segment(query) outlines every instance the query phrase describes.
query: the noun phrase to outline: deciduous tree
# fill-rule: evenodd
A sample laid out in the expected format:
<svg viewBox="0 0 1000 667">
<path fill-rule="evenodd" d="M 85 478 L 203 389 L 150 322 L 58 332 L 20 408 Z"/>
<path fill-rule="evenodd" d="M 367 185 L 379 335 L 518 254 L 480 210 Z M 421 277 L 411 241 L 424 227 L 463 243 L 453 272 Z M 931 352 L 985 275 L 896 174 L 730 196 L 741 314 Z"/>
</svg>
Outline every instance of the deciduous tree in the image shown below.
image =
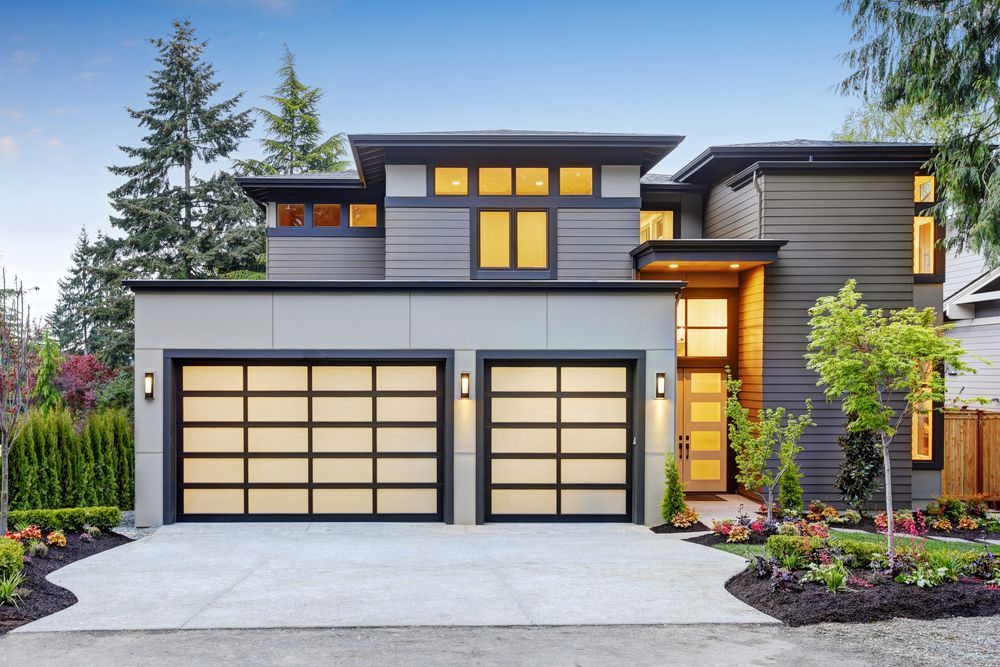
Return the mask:
<svg viewBox="0 0 1000 667">
<path fill-rule="evenodd" d="M 30 308 L 26 305 L 24 286 L 15 277 L 9 285 L 5 271 L 0 271 L 0 469 L 0 535 L 8 531 L 9 477 L 9 464 L 11 448 L 23 428 L 28 410 L 32 402 L 28 367 L 30 327 Z"/>
</svg>

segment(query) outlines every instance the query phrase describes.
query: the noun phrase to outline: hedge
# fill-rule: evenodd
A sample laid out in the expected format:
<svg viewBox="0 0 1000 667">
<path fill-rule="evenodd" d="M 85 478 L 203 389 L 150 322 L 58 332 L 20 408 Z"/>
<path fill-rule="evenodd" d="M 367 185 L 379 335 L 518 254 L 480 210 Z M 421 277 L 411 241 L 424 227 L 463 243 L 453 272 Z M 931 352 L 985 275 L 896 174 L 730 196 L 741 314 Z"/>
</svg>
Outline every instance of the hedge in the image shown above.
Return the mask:
<svg viewBox="0 0 1000 667">
<path fill-rule="evenodd" d="M 0 578 L 5 578 L 22 571 L 24 554 L 23 545 L 18 541 L 3 537 L 0 537 Z"/>
<path fill-rule="evenodd" d="M 12 510 L 9 515 L 9 526 L 35 525 L 45 530 L 67 530 L 72 531 L 81 530 L 86 526 L 94 526 L 104 531 L 108 531 L 119 525 L 121 518 L 121 513 L 118 507 L 86 507 L 51 509 Z"/>
<path fill-rule="evenodd" d="M 12 509 L 114 506 L 131 510 L 134 502 L 134 452 L 132 426 L 127 413 L 117 408 L 93 413 L 87 417 L 78 433 L 69 414 L 63 410 L 51 410 L 45 414 L 34 410 L 28 417 L 24 429 L 10 449 L 10 505 Z"/>
</svg>

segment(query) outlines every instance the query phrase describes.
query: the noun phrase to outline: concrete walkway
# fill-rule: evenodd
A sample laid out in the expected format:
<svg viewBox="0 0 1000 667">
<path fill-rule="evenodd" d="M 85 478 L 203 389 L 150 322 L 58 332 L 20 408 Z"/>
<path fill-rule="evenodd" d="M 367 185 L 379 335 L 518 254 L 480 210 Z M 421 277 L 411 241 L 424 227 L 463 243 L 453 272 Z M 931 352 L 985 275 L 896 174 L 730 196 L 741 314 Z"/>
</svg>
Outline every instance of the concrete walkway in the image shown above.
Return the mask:
<svg viewBox="0 0 1000 667">
<path fill-rule="evenodd" d="M 743 558 L 682 541 L 679 536 L 657 535 L 640 526 L 617 524 L 446 526 L 441 524 L 184 524 L 165 527 L 143 540 L 84 559 L 52 573 L 49 580 L 76 593 L 79 604 L 23 627 L 18 632 L 40 631 L 229 628 L 328 628 L 333 627 L 579 625 L 726 623 L 777 622 L 726 593 L 723 583 L 743 568 Z"/>
</svg>

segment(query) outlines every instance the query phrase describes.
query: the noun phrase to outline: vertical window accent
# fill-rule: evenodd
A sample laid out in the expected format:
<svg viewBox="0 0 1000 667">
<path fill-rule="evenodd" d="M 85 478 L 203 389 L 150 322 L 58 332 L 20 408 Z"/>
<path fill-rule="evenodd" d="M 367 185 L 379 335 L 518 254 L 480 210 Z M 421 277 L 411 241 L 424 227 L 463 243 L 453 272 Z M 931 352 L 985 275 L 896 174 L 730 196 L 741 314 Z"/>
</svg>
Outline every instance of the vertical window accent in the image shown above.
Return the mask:
<svg viewBox="0 0 1000 667">
<path fill-rule="evenodd" d="M 918 175 L 914 177 L 914 202 L 919 203 L 932 203 L 936 201 L 936 196 L 935 187 L 936 189 L 935 177 L 931 175 Z"/>
<path fill-rule="evenodd" d="M 640 243 L 652 240 L 672 239 L 674 236 L 674 211 L 670 210 L 663 211 L 640 211 Z"/>
<path fill-rule="evenodd" d="M 544 269 L 548 267 L 547 220 L 547 214 L 543 211 L 517 211 L 516 247 L 517 269 Z"/>
<path fill-rule="evenodd" d="M 479 267 L 486 269 L 507 269 L 511 268 L 510 255 L 510 211 L 481 211 L 479 225 Z"/>
<path fill-rule="evenodd" d="M 519 167 L 515 169 L 516 175 L 516 195 L 526 195 L 545 196 L 549 194 L 549 177 L 548 168 L 544 167 L 538 168 L 533 167 L 529 168 Z"/>
<path fill-rule="evenodd" d="M 339 227 L 341 219 L 341 206 L 338 204 L 313 204 L 313 227 Z"/>
<path fill-rule="evenodd" d="M 282 227 L 300 227 L 304 225 L 305 209 L 304 204 L 277 204 L 277 226 Z"/>
<path fill-rule="evenodd" d="M 690 298 L 678 300 L 677 311 L 677 357 L 728 357 L 728 300 L 724 298 Z"/>
<path fill-rule="evenodd" d="M 479 194 L 488 196 L 495 195 L 512 195 L 512 169 L 508 167 L 483 167 L 478 169 L 478 184 Z"/>
<path fill-rule="evenodd" d="M 435 167 L 435 195 L 464 196 L 468 196 L 468 169 L 465 167 Z"/>
<path fill-rule="evenodd" d="M 913 274 L 935 274 L 935 249 L 934 245 L 935 237 L 935 221 L 933 217 L 921 216 L 915 216 L 913 220 L 914 227 L 913 232 Z"/>
<path fill-rule="evenodd" d="M 377 227 L 377 205 L 373 204 L 351 204 L 349 209 L 350 215 L 350 227 L 365 228 L 372 228 Z"/>
<path fill-rule="evenodd" d="M 560 172 L 559 183 L 560 195 L 576 196 L 593 194 L 593 169 L 590 167 L 561 167 Z"/>
<path fill-rule="evenodd" d="M 929 400 L 916 404 L 912 417 L 912 461 L 933 461 L 933 402 Z"/>
</svg>

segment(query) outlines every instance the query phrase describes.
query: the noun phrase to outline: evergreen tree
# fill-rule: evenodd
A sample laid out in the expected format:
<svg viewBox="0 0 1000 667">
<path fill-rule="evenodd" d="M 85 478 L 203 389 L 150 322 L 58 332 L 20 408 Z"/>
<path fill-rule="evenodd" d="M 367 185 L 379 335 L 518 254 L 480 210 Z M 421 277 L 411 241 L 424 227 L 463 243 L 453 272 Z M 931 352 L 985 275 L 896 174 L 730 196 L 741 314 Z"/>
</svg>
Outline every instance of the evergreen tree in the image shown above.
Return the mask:
<svg viewBox="0 0 1000 667">
<path fill-rule="evenodd" d="M 670 522 L 674 516 L 686 509 L 684 494 L 676 461 L 674 457 L 668 455 L 665 464 L 665 484 L 664 495 L 661 502 L 661 514 L 664 521 Z"/>
<path fill-rule="evenodd" d="M 109 410 L 104 413 L 110 423 L 116 455 L 117 504 L 120 509 L 132 509 L 134 504 L 134 444 L 131 423 L 123 410 Z"/>
<path fill-rule="evenodd" d="M 70 414 L 64 410 L 54 410 L 48 415 L 49 427 L 54 434 L 57 456 L 54 467 L 54 474 L 59 478 L 61 495 L 57 507 L 72 507 L 77 506 L 78 492 L 73 485 L 73 481 L 76 477 L 76 468 L 79 464 L 79 443 Z"/>
<path fill-rule="evenodd" d="M 93 439 L 92 430 L 88 419 L 77 439 L 78 464 L 74 472 L 75 477 L 74 482 L 76 501 L 73 505 L 84 507 L 97 505 L 95 468 L 92 443 Z"/>
<path fill-rule="evenodd" d="M 67 274 L 58 281 L 59 295 L 54 311 L 47 317 L 47 322 L 57 340 L 62 351 L 69 354 L 91 354 L 91 334 L 94 327 L 94 312 L 99 294 L 99 282 L 92 266 L 93 252 L 85 227 L 81 231 L 71 257 L 71 266 Z"/>
<path fill-rule="evenodd" d="M 804 506 L 804 495 L 800 480 L 803 476 L 800 472 L 796 462 L 790 461 L 787 469 L 780 479 L 778 493 L 778 504 L 782 512 L 794 512 L 797 516 L 801 514 Z"/>
<path fill-rule="evenodd" d="M 39 362 L 36 371 L 36 379 L 32 394 L 37 407 L 44 415 L 51 410 L 59 408 L 62 404 L 62 397 L 56 385 L 62 359 L 57 342 L 46 332 L 38 352 Z"/>
<path fill-rule="evenodd" d="M 36 411 L 33 415 L 34 421 L 34 435 L 32 439 L 35 446 L 35 452 L 38 465 L 39 492 L 41 508 L 56 508 L 60 506 L 62 495 L 62 485 L 58 473 L 59 449 L 56 431 L 53 427 L 53 422 L 47 417 Z"/>
<path fill-rule="evenodd" d="M 31 413 L 26 421 L 25 426 L 11 450 L 9 460 L 10 505 L 10 509 L 35 509 L 42 508 L 40 489 L 39 469 L 36 453 L 37 448 L 34 441 L 36 434 L 35 424 L 40 416 L 35 413 Z"/>
<path fill-rule="evenodd" d="M 323 139 L 318 110 L 318 105 L 324 94 L 320 88 L 308 86 L 300 81 L 296 72 L 294 55 L 286 47 L 278 73 L 281 80 L 273 95 L 264 98 L 274 105 L 275 111 L 261 108 L 255 109 L 266 126 L 266 138 L 261 141 L 265 156 L 263 160 L 248 160 L 239 162 L 240 167 L 248 173 L 260 175 L 309 173 L 342 171 L 348 166 L 345 136 L 339 133 Z"/>
<path fill-rule="evenodd" d="M 134 325 L 133 320 L 134 300 L 131 291 L 121 285 L 123 279 L 143 276 L 133 259 L 123 257 L 118 249 L 119 241 L 100 234 L 89 250 L 90 264 L 96 284 L 96 296 L 89 310 L 93 323 L 90 339 L 91 350 L 103 363 L 112 368 L 120 368 L 131 364 L 134 345 Z"/>
<path fill-rule="evenodd" d="M 103 413 L 92 413 L 84 426 L 84 432 L 88 436 L 86 441 L 91 451 L 93 463 L 93 487 L 94 501 L 96 505 L 105 506 L 117 505 L 117 485 L 116 468 L 117 457 L 113 447 L 113 440 L 109 433 L 108 421 Z"/>
</svg>

